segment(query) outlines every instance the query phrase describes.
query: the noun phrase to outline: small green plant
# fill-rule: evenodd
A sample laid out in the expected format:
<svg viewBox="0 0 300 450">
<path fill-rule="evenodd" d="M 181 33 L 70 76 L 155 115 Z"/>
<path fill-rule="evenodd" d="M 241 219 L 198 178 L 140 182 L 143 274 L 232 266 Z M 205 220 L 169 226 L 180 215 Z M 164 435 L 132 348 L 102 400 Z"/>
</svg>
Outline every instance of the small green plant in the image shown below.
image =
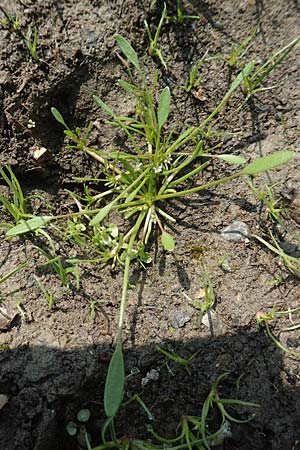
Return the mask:
<svg viewBox="0 0 300 450">
<path fill-rule="evenodd" d="M 215 300 L 215 296 L 214 291 L 209 273 L 203 261 L 202 260 L 203 276 L 202 274 L 203 294 L 203 299 L 197 300 L 193 300 L 189 298 L 185 293 L 184 295 L 189 301 L 192 306 L 198 310 L 199 314 L 199 322 L 201 322 L 204 315 L 214 306 Z"/>
<path fill-rule="evenodd" d="M 251 179 L 249 179 L 249 185 L 256 199 L 264 205 L 267 209 L 267 213 L 272 222 L 279 223 L 281 222 L 281 218 L 283 210 L 282 208 L 278 206 L 280 199 L 275 199 L 274 192 L 274 188 L 276 185 L 269 186 L 271 185 L 266 184 L 261 188 L 256 187 Z"/>
<path fill-rule="evenodd" d="M 183 12 L 180 0 L 177 0 L 176 9 L 176 16 L 166 16 L 166 19 L 171 20 L 173 20 L 180 24 L 181 24 L 186 20 L 196 20 L 200 19 L 200 16 L 194 15 L 185 15 Z"/>
<path fill-rule="evenodd" d="M 289 272 L 299 279 L 300 279 L 300 258 L 294 257 L 290 255 L 289 255 L 282 249 L 272 233 L 270 233 L 271 237 L 272 240 L 274 245 L 273 245 L 264 239 L 256 235 L 252 235 L 254 237 L 270 250 L 274 253 L 278 255 L 282 261 Z"/>
<path fill-rule="evenodd" d="M 40 247 L 35 247 L 45 256 L 47 260 L 42 266 L 46 266 L 50 265 L 54 271 L 58 276 L 61 282 L 64 287 L 69 288 L 71 283 L 70 275 L 73 275 L 75 279 L 75 286 L 78 291 L 80 284 L 80 276 L 79 272 L 78 267 L 69 265 L 59 256 L 54 256 L 47 251 Z"/>
<path fill-rule="evenodd" d="M 184 86 L 184 90 L 188 93 L 193 89 L 197 88 L 200 85 L 201 81 L 201 77 L 199 74 L 199 70 L 204 61 L 207 54 L 207 51 L 200 60 L 196 61 L 197 62 L 193 65 L 189 74 L 189 78 L 185 81 Z"/>
<path fill-rule="evenodd" d="M 6 19 L 1 21 L 1 25 L 6 28 L 8 28 L 15 32 L 19 32 L 20 28 L 20 19 L 18 15 L 13 15 L 9 14 L 0 4 L 0 9 L 6 18 Z"/>
<path fill-rule="evenodd" d="M 150 45 L 148 51 L 150 56 L 155 57 L 157 57 L 160 61 L 165 69 L 166 70 L 167 70 L 167 66 L 162 54 L 161 50 L 158 47 L 158 41 L 163 23 L 167 16 L 167 12 L 166 5 L 165 3 L 164 6 L 161 18 L 157 27 L 154 37 L 153 36 L 151 32 L 150 28 L 146 20 L 144 22 L 149 40 L 150 41 Z"/>
<path fill-rule="evenodd" d="M 37 63 L 41 61 L 38 55 L 37 48 L 38 34 L 37 27 L 34 27 L 33 36 L 32 35 L 32 31 L 30 28 L 27 32 L 27 34 L 23 33 L 20 26 L 20 19 L 18 15 L 15 16 L 10 14 L 0 5 L 0 9 L 5 16 L 7 20 L 2 21 L 2 26 L 7 27 L 19 35 L 21 39 L 25 42 L 27 48 L 33 60 Z"/>
<path fill-rule="evenodd" d="M 137 99 L 136 117 L 126 117 L 118 115 L 98 97 L 94 95 L 94 100 L 111 119 L 108 123 L 123 130 L 133 148 L 129 151 L 120 150 L 93 152 L 99 156 L 99 161 L 103 160 L 104 183 L 110 196 L 114 194 L 112 200 L 108 201 L 100 210 L 90 210 L 88 214 L 95 214 L 88 225 L 96 230 L 112 211 L 121 212 L 130 226 L 122 241 L 127 244 L 124 261 L 124 269 L 116 348 L 109 365 L 104 392 L 104 409 L 107 416 L 107 426 L 113 427 L 113 421 L 123 399 L 125 375 L 122 347 L 122 336 L 130 269 L 132 261 L 136 258 L 135 248 L 146 246 L 155 224 L 160 228 L 162 246 L 167 251 L 173 251 L 175 243 L 173 238 L 164 225 L 165 220 L 173 223 L 177 220 L 172 217 L 163 209 L 166 201 L 216 186 L 242 176 L 253 176 L 287 162 L 293 157 L 293 152 L 285 151 L 263 157 L 229 176 L 200 185 L 186 188 L 181 187 L 183 183 L 202 173 L 212 159 L 218 158 L 232 164 L 245 164 L 245 159 L 235 155 L 214 153 L 215 147 L 206 150 L 203 138 L 206 132 L 206 128 L 227 102 L 241 84 L 252 65 L 247 66 L 236 78 L 222 100 L 212 113 L 197 127 L 191 127 L 175 137 L 172 131 L 168 133 L 164 130 L 170 111 L 170 91 L 167 86 L 161 92 L 157 106 L 152 89 L 148 85 L 137 55 L 130 43 L 121 36 L 117 35 L 116 40 L 120 49 L 128 61 L 127 66 L 130 82 L 120 80 L 119 85 Z M 53 116 L 67 128 L 65 132 L 69 137 L 73 136 L 59 112 L 53 107 Z M 81 140 L 78 144 L 77 133 L 75 133 L 75 144 L 80 148 L 85 150 Z M 85 214 L 87 210 L 80 213 Z"/>
<path fill-rule="evenodd" d="M 3 276 L 0 280 L 0 286 L 4 283 L 10 278 L 20 271 L 24 269 L 28 264 L 29 263 L 25 262 L 23 263 L 12 270 Z M 2 300 L 2 295 L 0 293 L 0 304 Z"/>
<path fill-rule="evenodd" d="M 36 282 L 40 289 L 43 294 L 47 304 L 48 305 L 50 310 L 54 308 L 55 303 L 55 299 L 53 293 L 49 291 L 41 280 L 39 280 L 35 275 L 34 277 L 36 281 Z"/>
<path fill-rule="evenodd" d="M 264 327 L 268 336 L 277 347 L 281 350 L 290 355 L 294 357 L 300 357 L 300 352 L 296 352 L 290 349 L 281 343 L 279 339 L 274 334 L 271 330 L 269 323 L 276 320 L 280 319 L 282 317 L 292 317 L 292 315 L 298 313 L 300 309 L 299 307 L 292 310 L 282 311 L 277 311 L 275 305 L 270 313 L 264 313 L 259 310 L 256 314 L 256 318 L 258 326 Z M 300 322 L 298 324 L 283 328 L 279 332 L 287 332 L 296 330 L 300 328 Z"/>
<path fill-rule="evenodd" d="M 259 23 L 250 36 L 247 37 L 238 47 L 234 49 L 234 48 L 231 49 L 229 57 L 223 57 L 224 60 L 229 67 L 232 68 L 236 66 L 239 58 L 242 58 L 248 51 L 251 45 L 251 42 L 259 30 L 260 25 Z"/>
<path fill-rule="evenodd" d="M 15 224 L 19 223 L 22 220 L 31 216 L 27 213 L 27 207 L 25 198 L 20 184 L 9 165 L 7 165 L 3 168 L 0 168 L 0 174 L 6 183 L 10 190 L 12 198 L 10 199 L 0 194 L 0 202 L 4 207 L 7 213 L 11 215 L 15 222 Z M 2 224 L 2 226 L 9 227 L 9 224 Z"/>
<path fill-rule="evenodd" d="M 243 84 L 243 89 L 246 96 L 246 102 L 256 93 L 272 89 L 274 87 L 261 87 L 262 84 L 267 76 L 284 60 L 298 43 L 300 39 L 300 36 L 292 41 L 286 46 L 277 52 L 265 63 L 261 65 L 258 69 L 254 70 L 255 64 L 253 61 L 252 66 L 252 70 L 246 75 L 245 73 Z"/>
<path fill-rule="evenodd" d="M 26 36 L 25 37 L 25 42 L 28 49 L 32 58 L 35 62 L 39 62 L 41 60 L 40 59 L 37 52 L 37 46 L 38 32 L 36 27 L 34 27 L 33 36 L 32 38 L 32 30 L 29 30 Z"/>
<path fill-rule="evenodd" d="M 67 423 L 66 429 L 67 433 L 71 436 L 77 436 L 77 440 L 80 447 L 88 450 L 92 450 L 90 444 L 91 440 L 91 436 L 87 429 L 87 424 L 90 419 L 91 414 L 89 409 L 82 409 L 77 413 L 77 422 L 71 421 Z"/>
<path fill-rule="evenodd" d="M 168 358 L 172 361 L 184 367 L 186 367 L 185 368 L 189 375 L 192 375 L 188 366 L 191 362 L 197 355 L 200 351 L 195 352 L 192 356 L 187 359 L 185 359 L 179 356 L 173 351 L 168 351 L 158 346 L 156 346 L 156 351 L 157 351 L 162 354 Z"/>
</svg>

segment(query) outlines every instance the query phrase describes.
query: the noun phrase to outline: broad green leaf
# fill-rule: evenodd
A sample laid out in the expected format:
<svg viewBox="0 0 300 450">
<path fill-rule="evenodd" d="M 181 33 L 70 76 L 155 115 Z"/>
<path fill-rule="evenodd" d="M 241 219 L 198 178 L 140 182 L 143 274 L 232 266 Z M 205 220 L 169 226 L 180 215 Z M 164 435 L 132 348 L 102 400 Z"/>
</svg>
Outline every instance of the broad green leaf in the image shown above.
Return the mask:
<svg viewBox="0 0 300 450">
<path fill-rule="evenodd" d="M 69 129 L 69 128 L 65 122 L 62 116 L 58 110 L 54 107 L 52 107 L 51 110 L 51 112 L 55 119 L 60 123 L 67 129 Z"/>
<path fill-rule="evenodd" d="M 96 215 L 90 222 L 90 226 L 96 226 L 101 222 L 104 220 L 104 219 L 109 213 L 113 206 L 113 202 L 111 202 L 100 210 Z"/>
<path fill-rule="evenodd" d="M 108 114 L 115 118 L 116 116 L 112 109 L 107 106 L 98 96 L 94 95 L 93 94 L 93 98 L 96 103 Z"/>
<path fill-rule="evenodd" d="M 40 228 L 45 225 L 54 218 L 50 216 L 41 216 L 39 217 L 35 217 L 26 221 L 22 221 L 17 225 L 11 228 L 6 232 L 6 236 L 8 237 L 12 237 L 20 235 L 29 232 L 34 231 Z"/>
<path fill-rule="evenodd" d="M 240 156 L 233 155 L 227 154 L 223 154 L 219 155 L 214 155 L 214 157 L 225 161 L 226 162 L 230 164 L 244 164 L 246 161 L 246 159 Z"/>
<path fill-rule="evenodd" d="M 140 67 L 138 58 L 137 54 L 129 42 L 123 37 L 117 34 L 115 38 L 120 49 L 131 63 L 140 71 Z"/>
<path fill-rule="evenodd" d="M 124 362 L 121 344 L 118 343 L 114 353 L 110 361 L 108 372 L 106 379 L 104 394 L 104 406 L 105 414 L 109 417 L 114 417 L 118 410 L 122 401 L 123 397 L 125 378 Z"/>
<path fill-rule="evenodd" d="M 271 170 L 281 165 L 286 163 L 292 159 L 295 154 L 291 151 L 281 151 L 262 157 L 251 163 L 242 170 L 240 174 L 251 175 L 255 175 L 266 171 Z"/>
<path fill-rule="evenodd" d="M 157 115 L 158 117 L 158 122 L 159 128 L 161 128 L 167 119 L 169 115 L 170 109 L 170 91 L 169 87 L 165 87 L 162 92 L 160 97 Z"/>
<path fill-rule="evenodd" d="M 163 247 L 166 251 L 173 251 L 175 246 L 175 243 L 173 237 L 168 233 L 164 231 L 161 236 L 161 240 Z"/>
</svg>

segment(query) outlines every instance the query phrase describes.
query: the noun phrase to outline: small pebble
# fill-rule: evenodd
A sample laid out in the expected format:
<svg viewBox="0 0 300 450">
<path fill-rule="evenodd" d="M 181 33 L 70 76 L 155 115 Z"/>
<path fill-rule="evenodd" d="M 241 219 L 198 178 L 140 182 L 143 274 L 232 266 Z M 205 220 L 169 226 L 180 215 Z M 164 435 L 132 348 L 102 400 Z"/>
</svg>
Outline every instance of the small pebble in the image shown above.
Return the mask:
<svg viewBox="0 0 300 450">
<path fill-rule="evenodd" d="M 244 222 L 240 221 L 235 221 L 222 230 L 221 235 L 222 238 L 228 241 L 238 241 L 249 242 L 248 237 L 249 232 L 248 231 L 248 227 Z"/>
<path fill-rule="evenodd" d="M 172 322 L 173 327 L 177 329 L 180 328 L 184 327 L 191 319 L 191 315 L 186 311 L 182 310 L 178 310 L 174 315 L 174 318 Z"/>
</svg>

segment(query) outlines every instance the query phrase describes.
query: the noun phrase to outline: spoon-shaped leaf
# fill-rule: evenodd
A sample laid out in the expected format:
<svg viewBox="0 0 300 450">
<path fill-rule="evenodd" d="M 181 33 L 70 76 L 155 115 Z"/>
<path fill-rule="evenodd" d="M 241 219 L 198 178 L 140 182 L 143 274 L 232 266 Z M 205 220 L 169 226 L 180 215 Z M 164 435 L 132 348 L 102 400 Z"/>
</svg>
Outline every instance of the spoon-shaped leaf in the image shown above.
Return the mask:
<svg viewBox="0 0 300 450">
<path fill-rule="evenodd" d="M 129 42 L 123 37 L 117 34 L 115 38 L 119 47 L 124 54 L 131 63 L 140 71 L 140 67 L 138 58 L 137 54 Z"/>
<path fill-rule="evenodd" d="M 50 216 L 41 216 L 39 217 L 35 217 L 26 221 L 22 221 L 17 225 L 11 228 L 6 232 L 6 236 L 8 237 L 12 237 L 27 233 L 27 232 L 34 231 L 40 228 L 45 225 L 54 218 Z"/>
<path fill-rule="evenodd" d="M 69 128 L 65 122 L 62 116 L 58 110 L 54 107 L 52 107 L 51 110 L 51 112 L 55 119 L 60 123 L 67 129 L 69 129 Z"/>
<path fill-rule="evenodd" d="M 241 172 L 241 174 L 250 175 L 255 175 L 266 171 L 271 170 L 281 165 L 286 163 L 292 159 L 295 154 L 291 151 L 280 151 L 260 158 L 246 166 Z"/>
<path fill-rule="evenodd" d="M 125 378 L 124 360 L 122 350 L 121 343 L 118 342 L 114 353 L 110 361 L 108 372 L 106 379 L 104 394 L 104 409 L 107 417 L 114 417 L 118 410 L 122 401 L 123 397 Z"/>
<path fill-rule="evenodd" d="M 160 129 L 166 121 L 169 115 L 170 109 L 170 91 L 169 87 L 165 87 L 162 92 L 160 97 L 157 115 L 158 117 L 158 123 Z"/>
</svg>

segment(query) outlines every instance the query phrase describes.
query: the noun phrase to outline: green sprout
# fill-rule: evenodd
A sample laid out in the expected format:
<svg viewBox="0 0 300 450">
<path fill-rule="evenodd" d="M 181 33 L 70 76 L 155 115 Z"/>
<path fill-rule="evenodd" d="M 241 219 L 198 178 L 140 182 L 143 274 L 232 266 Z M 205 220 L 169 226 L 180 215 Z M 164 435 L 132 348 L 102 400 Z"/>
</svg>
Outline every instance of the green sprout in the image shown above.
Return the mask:
<svg viewBox="0 0 300 450">
<path fill-rule="evenodd" d="M 34 277 L 40 289 L 43 294 L 47 304 L 50 310 L 52 310 L 55 304 L 55 299 L 53 293 L 49 291 L 41 280 L 39 280 L 35 275 Z"/>
<path fill-rule="evenodd" d="M 282 249 L 272 233 L 270 233 L 271 237 L 272 240 L 274 245 L 273 245 L 264 239 L 256 235 L 252 235 L 254 237 L 270 250 L 274 253 L 278 255 L 283 262 L 288 271 L 292 274 L 297 278 L 300 279 L 300 258 L 294 257 L 288 254 Z"/>
<path fill-rule="evenodd" d="M 189 78 L 185 81 L 184 86 L 184 90 L 188 93 L 193 89 L 198 87 L 200 85 L 201 81 L 201 77 L 199 74 L 199 70 L 205 59 L 207 54 L 207 51 L 200 60 L 196 61 L 197 62 L 193 65 L 189 74 Z"/>
<path fill-rule="evenodd" d="M 249 185 L 256 199 L 260 202 L 266 206 L 267 213 L 272 222 L 281 223 L 281 217 L 283 210 L 281 207 L 278 207 L 279 199 L 276 200 L 274 197 L 274 187 L 277 185 L 268 186 L 270 185 L 266 184 L 262 188 L 258 188 L 254 186 L 253 181 L 249 178 Z"/>
<path fill-rule="evenodd" d="M 251 42 L 259 30 L 260 24 L 258 24 L 250 36 L 249 36 L 235 49 L 233 48 L 231 49 L 229 57 L 224 57 L 222 58 L 230 68 L 232 68 L 236 66 L 238 59 L 243 57 L 248 51 L 251 45 Z"/>
<path fill-rule="evenodd" d="M 35 62 L 39 62 L 41 60 L 40 59 L 37 52 L 37 44 L 38 32 L 36 27 L 34 27 L 33 35 L 33 39 L 32 36 L 32 30 L 29 30 L 27 34 L 24 38 L 25 38 L 25 42 L 32 58 Z"/>
<path fill-rule="evenodd" d="M 281 343 L 279 339 L 275 336 L 270 327 L 269 322 L 273 321 L 285 316 L 291 317 L 294 314 L 300 311 L 299 307 L 291 310 L 283 311 L 277 311 L 275 305 L 270 313 L 264 313 L 259 310 L 256 314 L 256 318 L 258 326 L 264 327 L 268 336 L 277 347 L 281 350 L 290 355 L 294 357 L 300 357 L 300 352 L 296 352 L 290 349 Z M 280 330 L 280 332 L 286 332 L 295 330 L 300 329 L 300 323 L 287 327 Z"/>
<path fill-rule="evenodd" d="M 184 367 L 186 367 L 185 368 L 189 375 L 192 375 L 188 366 L 191 362 L 197 355 L 199 352 L 200 351 L 195 352 L 192 356 L 187 359 L 185 359 L 179 356 L 173 351 L 168 351 L 158 346 L 155 347 L 158 352 L 162 354 L 168 358 L 172 361 Z"/>
<path fill-rule="evenodd" d="M 274 87 L 261 87 L 261 85 L 267 76 L 284 60 L 298 43 L 300 39 L 300 37 L 293 40 L 287 45 L 283 48 L 277 52 L 269 59 L 257 69 L 254 71 L 255 65 L 253 61 L 252 66 L 252 70 L 247 74 L 245 74 L 243 82 L 243 89 L 246 96 L 245 102 L 249 100 L 255 93 L 269 90 Z"/>
<path fill-rule="evenodd" d="M 148 36 L 150 43 L 149 50 L 148 48 L 149 55 L 153 57 L 157 57 L 160 61 L 165 69 L 166 70 L 167 70 L 167 66 L 162 54 L 161 50 L 159 49 L 157 45 L 163 23 L 167 16 L 166 14 L 167 14 L 166 4 L 164 4 L 164 6 L 161 18 L 157 27 L 154 37 L 153 36 L 151 32 L 150 28 L 146 20 L 144 22 Z"/>
<path fill-rule="evenodd" d="M 166 16 L 166 19 L 171 20 L 173 20 L 181 24 L 186 20 L 196 20 L 200 19 L 200 16 L 194 15 L 185 15 L 183 12 L 180 0 L 177 0 L 176 11 L 176 16 Z"/>
</svg>

